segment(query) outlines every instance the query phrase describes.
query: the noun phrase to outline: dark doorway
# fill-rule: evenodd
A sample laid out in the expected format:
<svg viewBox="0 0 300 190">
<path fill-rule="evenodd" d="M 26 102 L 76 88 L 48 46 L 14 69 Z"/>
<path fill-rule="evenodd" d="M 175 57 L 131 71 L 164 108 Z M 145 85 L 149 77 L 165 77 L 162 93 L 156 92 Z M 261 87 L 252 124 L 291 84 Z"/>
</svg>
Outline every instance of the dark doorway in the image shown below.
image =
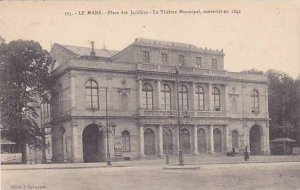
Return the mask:
<svg viewBox="0 0 300 190">
<path fill-rule="evenodd" d="M 256 125 L 255 125 L 251 127 L 250 132 L 250 150 L 252 155 L 260 155 L 261 153 L 261 139 L 262 135 L 260 126 Z"/>
<path fill-rule="evenodd" d="M 96 162 L 105 161 L 104 145 L 103 136 L 103 132 L 101 131 L 99 131 L 99 127 L 96 125 L 89 125 L 84 129 L 82 137 L 83 147 L 83 154 L 84 162 Z"/>
<path fill-rule="evenodd" d="M 198 139 L 198 152 L 201 153 L 206 153 L 207 151 L 206 137 L 206 133 L 204 129 L 198 129 L 197 133 Z"/>
<path fill-rule="evenodd" d="M 146 155 L 151 155 L 155 154 L 155 135 L 153 130 L 149 128 L 147 128 L 144 132 L 144 147 L 145 151 L 144 149 Z"/>
<path fill-rule="evenodd" d="M 221 152 L 222 150 L 222 138 L 220 129 L 217 129 L 217 128 L 213 130 L 214 146 L 214 151 L 217 152 Z"/>
<path fill-rule="evenodd" d="M 170 128 L 164 128 L 163 131 L 163 153 L 166 154 L 173 154 L 173 136 L 172 132 Z"/>
<path fill-rule="evenodd" d="M 189 152 L 190 154 L 190 134 L 188 130 L 189 129 L 184 128 L 182 130 L 181 128 L 180 139 L 180 149 L 184 151 L 183 152 L 188 154 Z"/>
<path fill-rule="evenodd" d="M 235 148 L 233 149 L 238 150 L 239 149 L 238 142 L 238 131 L 237 130 L 233 130 L 232 133 L 232 148 Z"/>
</svg>

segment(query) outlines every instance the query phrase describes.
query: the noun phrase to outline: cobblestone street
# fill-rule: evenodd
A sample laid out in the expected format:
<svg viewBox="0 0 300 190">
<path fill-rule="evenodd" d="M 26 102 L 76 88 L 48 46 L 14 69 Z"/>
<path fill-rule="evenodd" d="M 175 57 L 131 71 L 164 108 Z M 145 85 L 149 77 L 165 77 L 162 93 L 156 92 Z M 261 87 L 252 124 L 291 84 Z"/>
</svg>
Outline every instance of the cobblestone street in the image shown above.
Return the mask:
<svg viewBox="0 0 300 190">
<path fill-rule="evenodd" d="M 61 167 L 65 165 L 69 167 L 57 169 L 45 169 L 39 168 L 35 165 L 31 166 L 32 169 L 14 169 L 2 170 L 2 190 L 19 189 L 16 187 L 25 187 L 25 189 L 30 189 L 30 187 L 40 187 L 40 189 L 61 190 L 59 189 L 70 190 L 94 189 L 101 190 L 111 189 L 114 190 L 120 189 L 124 190 L 143 189 L 147 190 L 158 189 L 166 190 L 170 189 L 175 190 L 187 189 L 191 190 L 208 189 L 266 189 L 278 190 L 285 189 L 300 189 L 300 162 L 287 162 L 259 163 L 243 162 L 239 163 L 199 164 L 200 170 L 163 170 L 164 164 L 159 160 L 152 161 L 126 162 L 113 163 L 115 167 L 105 167 L 105 162 L 98 165 L 86 165 L 90 168 L 70 167 L 73 164 L 62 164 Z M 262 157 L 254 159 L 264 159 Z M 218 158 L 221 162 L 222 157 Z M 177 161 L 173 158 L 172 162 Z M 275 157 L 273 159 L 280 159 Z"/>
</svg>

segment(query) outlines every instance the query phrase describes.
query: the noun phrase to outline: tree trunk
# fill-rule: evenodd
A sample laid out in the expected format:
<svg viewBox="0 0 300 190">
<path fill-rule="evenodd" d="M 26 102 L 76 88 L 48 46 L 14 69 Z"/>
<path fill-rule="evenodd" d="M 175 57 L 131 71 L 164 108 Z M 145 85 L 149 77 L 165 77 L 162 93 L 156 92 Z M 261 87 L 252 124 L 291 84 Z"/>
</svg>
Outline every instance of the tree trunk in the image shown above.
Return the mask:
<svg viewBox="0 0 300 190">
<path fill-rule="evenodd" d="M 26 164 L 27 162 L 26 146 L 26 143 L 25 142 L 20 142 L 22 143 L 21 146 L 22 151 L 21 149 L 22 157 L 22 164 Z"/>
<path fill-rule="evenodd" d="M 18 130 L 18 138 L 19 136 L 18 141 L 19 141 L 18 144 L 18 150 L 20 154 L 21 152 L 22 158 L 22 164 L 26 164 L 27 159 L 26 150 L 26 143 L 25 138 L 22 137 L 24 136 L 22 128 L 19 127 Z"/>
<path fill-rule="evenodd" d="M 42 130 L 43 145 L 42 150 L 42 163 L 45 164 L 47 162 L 46 157 L 46 147 L 47 149 L 46 144 L 45 130 L 44 126 L 41 130 Z"/>
</svg>

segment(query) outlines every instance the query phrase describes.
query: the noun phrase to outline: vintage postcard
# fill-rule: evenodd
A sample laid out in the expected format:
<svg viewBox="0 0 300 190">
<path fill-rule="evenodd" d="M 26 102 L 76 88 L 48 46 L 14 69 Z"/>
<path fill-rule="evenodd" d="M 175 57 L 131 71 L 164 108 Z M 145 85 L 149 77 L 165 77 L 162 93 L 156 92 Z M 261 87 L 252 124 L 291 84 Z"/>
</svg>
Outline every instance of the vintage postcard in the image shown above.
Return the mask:
<svg viewBox="0 0 300 190">
<path fill-rule="evenodd" d="M 2 190 L 73 190 L 92 189 L 115 190 L 140 189 L 145 190 L 160 189 L 164 190 L 201 189 L 300 189 L 300 1 L 166 1 L 118 1 L 0 1 L 0 74 L 1 186 Z"/>
</svg>

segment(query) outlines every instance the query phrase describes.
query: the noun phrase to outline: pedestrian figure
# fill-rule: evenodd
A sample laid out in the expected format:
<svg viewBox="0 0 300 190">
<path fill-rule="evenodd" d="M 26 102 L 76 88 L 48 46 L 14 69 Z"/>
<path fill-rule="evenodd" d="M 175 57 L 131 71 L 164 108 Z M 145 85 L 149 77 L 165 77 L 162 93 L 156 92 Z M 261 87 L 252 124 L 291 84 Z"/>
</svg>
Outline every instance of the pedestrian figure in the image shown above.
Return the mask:
<svg viewBox="0 0 300 190">
<path fill-rule="evenodd" d="M 246 162 L 249 158 L 248 146 L 246 146 L 244 152 L 244 159 Z"/>
</svg>

